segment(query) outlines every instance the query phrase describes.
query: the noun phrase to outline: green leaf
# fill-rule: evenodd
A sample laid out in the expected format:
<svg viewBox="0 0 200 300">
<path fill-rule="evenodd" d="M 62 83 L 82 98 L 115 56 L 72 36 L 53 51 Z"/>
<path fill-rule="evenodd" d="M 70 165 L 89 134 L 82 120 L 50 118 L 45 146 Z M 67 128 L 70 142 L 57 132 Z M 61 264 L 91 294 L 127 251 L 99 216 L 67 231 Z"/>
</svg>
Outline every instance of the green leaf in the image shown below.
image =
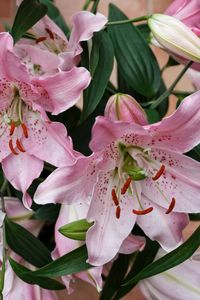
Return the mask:
<svg viewBox="0 0 200 300">
<path fill-rule="evenodd" d="M 52 261 L 50 251 L 45 247 L 43 243 L 28 231 L 24 228 L 18 224 L 13 222 L 7 218 L 6 217 L 5 225 L 6 235 L 6 239 L 7 243 L 12 250 L 23 258 L 30 263 L 38 267 L 41 267 L 48 263 Z"/>
<path fill-rule="evenodd" d="M 37 276 L 32 276 L 32 271 L 18 263 L 10 257 L 9 256 L 9 261 L 11 266 L 13 270 L 20 279 L 27 283 L 32 284 L 36 284 L 43 288 L 50 290 L 59 290 L 67 288 L 61 283 L 57 281 L 50 278 L 46 278 Z"/>
<path fill-rule="evenodd" d="M 25 34 L 27 30 L 28 30 L 43 17 L 44 17 L 48 10 L 47 6 L 41 3 L 40 3 L 36 0 L 23 0 L 17 11 L 13 25 L 11 31 L 11 35 L 13 36 L 14 42 L 15 43 Z"/>
<path fill-rule="evenodd" d="M 88 257 L 87 250 L 85 245 L 82 246 L 67 254 L 61 257 L 47 265 L 41 268 L 36 271 L 33 271 L 32 274 L 34 276 L 51 277 L 58 276 L 62 276 L 72 274 L 91 268 L 92 266 L 87 263 L 86 262 L 86 261 Z"/>
<path fill-rule="evenodd" d="M 69 223 L 65 225 L 60 228 L 59 227 L 59 232 L 65 236 L 71 239 L 78 240 L 80 240 L 85 241 L 87 230 L 94 224 L 92 223 L 88 223 L 85 218 L 80 220 Z"/>
<path fill-rule="evenodd" d="M 48 8 L 47 15 L 61 28 L 66 35 L 70 34 L 69 33 L 69 28 L 65 22 L 64 19 L 61 14 L 59 10 L 52 2 L 53 1 L 47 0 L 40 0 L 41 3 L 45 4 Z"/>
<path fill-rule="evenodd" d="M 185 260 L 189 259 L 192 255 L 198 248 L 200 244 L 200 225 L 187 241 L 177 248 L 151 264 L 147 266 L 140 272 L 135 276 L 134 276 L 130 279 L 129 279 L 124 282 L 124 286 L 127 286 L 149 277 L 156 275 L 184 262 Z"/>
<path fill-rule="evenodd" d="M 135 261 L 132 267 L 126 277 L 125 280 L 128 281 L 132 278 L 144 268 L 151 263 L 154 259 L 156 255 L 159 248 L 159 244 L 158 243 L 147 238 L 146 239 L 146 243 L 145 247 L 143 251 L 138 253 L 136 257 Z M 116 300 L 120 299 L 132 290 L 132 289 L 136 284 L 137 283 L 133 282 L 134 283 L 127 286 L 120 286 L 118 290 L 117 294 L 114 298 L 114 300 Z"/>
<path fill-rule="evenodd" d="M 200 213 L 192 213 L 194 214 L 189 214 L 189 217 L 191 221 L 200 221 Z"/>
<path fill-rule="evenodd" d="M 114 53 L 112 43 L 106 31 L 102 31 L 95 34 L 93 40 L 93 45 L 91 54 L 90 67 L 92 74 L 92 80 L 88 88 L 84 92 L 83 109 L 81 117 L 82 122 L 94 111 L 104 94 L 106 88 L 111 74 L 113 66 L 113 61 Z"/>
<path fill-rule="evenodd" d="M 47 204 L 40 207 L 40 208 L 35 211 L 33 217 L 32 215 L 32 219 L 34 219 L 46 221 L 55 222 L 57 219 L 60 209 L 60 205 L 58 204 Z"/>
<path fill-rule="evenodd" d="M 160 120 L 160 116 L 157 110 L 153 109 L 145 109 L 145 111 L 147 115 L 149 123 L 152 124 L 159 121 Z"/>
<path fill-rule="evenodd" d="M 129 266 L 129 262 L 130 256 L 128 255 L 124 255 L 120 254 L 118 258 L 114 262 L 107 278 L 100 297 L 100 300 L 105 300 L 112 299 L 112 298 L 118 289 L 123 280 Z"/>
<path fill-rule="evenodd" d="M 138 28 L 131 24 L 124 24 L 122 25 L 108 26 L 108 32 L 113 42 L 114 50 L 118 66 L 123 77 L 128 83 L 131 88 L 148 99 L 152 98 L 158 91 L 160 87 L 161 83 L 160 69 L 157 62 L 155 57 L 148 44 L 144 39 Z M 127 20 L 127 18 L 117 7 L 110 3 L 109 16 L 109 21 Z"/>
</svg>

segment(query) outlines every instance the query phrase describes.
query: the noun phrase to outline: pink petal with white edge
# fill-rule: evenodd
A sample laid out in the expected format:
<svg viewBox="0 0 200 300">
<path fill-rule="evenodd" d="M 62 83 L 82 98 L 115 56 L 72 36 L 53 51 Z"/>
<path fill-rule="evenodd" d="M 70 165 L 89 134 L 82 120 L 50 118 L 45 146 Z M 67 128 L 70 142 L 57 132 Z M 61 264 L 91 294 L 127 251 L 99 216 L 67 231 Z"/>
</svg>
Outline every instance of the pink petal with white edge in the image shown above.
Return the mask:
<svg viewBox="0 0 200 300">
<path fill-rule="evenodd" d="M 195 129 L 200 128 L 200 117 L 199 119 L 200 111 L 200 91 L 198 91 L 184 99 L 176 111 L 170 116 L 163 119 L 162 121 L 155 124 L 149 125 L 149 133 L 154 141 L 155 147 L 160 148 L 166 149 L 182 153 L 188 151 L 198 144 L 200 140 L 200 131 Z M 146 125 L 145 128 L 148 128 Z"/>
<path fill-rule="evenodd" d="M 155 181 L 150 177 L 146 179 L 141 182 L 142 186 L 142 191 L 144 195 L 151 199 L 151 201 L 157 204 L 166 209 L 169 207 L 172 198 L 175 198 L 175 206 L 173 210 L 174 212 L 196 213 L 200 211 L 200 163 L 188 157 L 174 152 L 157 149 L 158 150 L 152 150 L 152 157 L 165 166 L 165 172 L 161 175 L 159 179 Z"/>
<path fill-rule="evenodd" d="M 150 239 L 158 241 L 164 250 L 170 251 L 179 246 L 182 241 L 182 232 L 184 228 L 188 225 L 189 221 L 188 215 L 183 213 L 176 213 L 172 212 L 168 214 L 165 214 L 166 210 L 160 207 L 151 201 L 146 197 L 142 194 L 141 203 L 144 209 L 148 207 L 153 206 L 153 211 L 145 215 L 139 216 L 137 218 L 137 223 L 142 229 L 145 233 Z"/>
<path fill-rule="evenodd" d="M 90 167 L 90 162 L 94 159 L 93 156 L 87 157 L 83 156 L 77 159 L 77 161 L 74 165 L 67 167 L 59 168 L 54 171 L 50 175 L 44 182 L 39 185 L 37 190 L 34 196 L 34 201 L 39 204 L 54 203 L 61 203 L 70 204 L 78 202 L 82 199 L 82 201 L 87 201 L 89 196 L 92 192 L 93 185 L 96 180 L 96 171 L 95 166 L 91 165 Z"/>
<path fill-rule="evenodd" d="M 76 49 L 78 44 L 82 41 L 86 41 L 92 38 L 94 32 L 97 32 L 101 30 L 108 21 L 106 17 L 100 13 L 97 13 L 95 16 L 93 13 L 86 11 L 81 11 L 73 15 L 72 19 L 73 27 L 69 42 L 68 48 L 71 49 Z M 81 54 L 78 50 L 79 53 L 76 54 Z"/>
<path fill-rule="evenodd" d="M 42 161 L 27 153 L 17 155 L 11 154 L 3 160 L 2 165 L 3 171 L 6 177 L 11 184 L 18 190 L 22 191 L 24 195 L 23 196 L 23 202 L 25 207 L 29 209 L 32 203 L 32 201 L 30 197 L 26 192 L 33 180 L 39 177 L 41 172 L 43 168 L 43 161 Z"/>
<path fill-rule="evenodd" d="M 121 209 L 121 213 L 119 218 L 117 218 L 116 213 L 116 207 L 113 202 L 112 197 L 112 190 L 115 184 L 113 180 L 113 176 L 112 172 L 108 171 L 109 172 L 102 172 L 98 177 L 98 181 L 95 187 L 87 218 L 88 221 L 90 222 L 94 221 L 95 223 L 88 231 L 86 237 L 86 243 L 88 251 L 88 262 L 95 266 L 100 266 L 108 262 L 113 259 L 118 252 L 123 242 L 127 237 L 130 233 L 134 225 L 137 216 L 132 213 L 133 206 L 133 202 L 132 198 L 125 197 L 121 197 L 120 205 Z"/>
<path fill-rule="evenodd" d="M 25 117 L 26 119 L 25 123 L 26 123 L 28 131 L 28 138 L 23 138 L 22 143 L 25 149 L 28 153 L 57 167 L 61 166 L 72 165 L 76 160 L 71 140 L 67 135 L 66 127 L 62 123 L 54 122 L 50 122 L 44 112 L 42 116 L 38 113 L 31 111 L 27 112 Z"/>
<path fill-rule="evenodd" d="M 44 88 L 48 95 L 48 100 L 50 107 L 47 111 L 51 111 L 54 114 L 58 114 L 66 110 L 76 104 L 80 97 L 82 92 L 89 84 L 91 79 L 88 71 L 84 68 L 80 67 L 80 68 L 75 67 L 69 71 L 63 72 L 62 71 L 54 75 L 47 78 L 38 78 L 32 82 Z"/>
<path fill-rule="evenodd" d="M 138 236 L 130 234 L 123 242 L 119 250 L 119 253 L 128 254 L 129 254 L 133 253 L 137 251 L 142 251 L 144 249 L 146 241 L 144 237 L 140 236 Z"/>
</svg>

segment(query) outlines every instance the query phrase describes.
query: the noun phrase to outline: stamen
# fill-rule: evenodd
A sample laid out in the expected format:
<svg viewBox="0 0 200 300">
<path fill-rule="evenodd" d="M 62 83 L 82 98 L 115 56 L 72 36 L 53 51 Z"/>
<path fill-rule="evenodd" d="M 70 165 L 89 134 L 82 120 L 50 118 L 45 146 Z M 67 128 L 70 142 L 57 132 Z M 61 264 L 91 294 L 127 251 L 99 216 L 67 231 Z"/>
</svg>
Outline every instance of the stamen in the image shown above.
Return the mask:
<svg viewBox="0 0 200 300">
<path fill-rule="evenodd" d="M 112 199 L 115 205 L 118 206 L 119 205 L 119 201 L 116 194 L 115 189 L 112 189 Z"/>
<path fill-rule="evenodd" d="M 127 191 L 129 187 L 132 180 L 130 177 L 126 180 L 126 181 L 121 189 L 121 195 L 124 195 Z"/>
<path fill-rule="evenodd" d="M 15 151 L 14 147 L 13 146 L 12 140 L 10 140 L 9 143 L 9 147 L 11 151 L 14 155 L 18 155 L 19 153 Z"/>
<path fill-rule="evenodd" d="M 48 38 L 46 37 L 38 37 L 40 38 L 36 39 L 35 43 L 37 44 L 46 40 Z"/>
<path fill-rule="evenodd" d="M 10 125 L 10 136 L 12 136 L 14 132 L 16 125 L 15 127 L 15 122 L 12 121 Z"/>
<path fill-rule="evenodd" d="M 54 40 L 54 35 L 52 31 L 50 29 L 46 28 L 45 29 L 47 33 L 48 33 L 50 38 L 53 40 Z"/>
<path fill-rule="evenodd" d="M 120 218 L 121 210 L 120 206 L 117 206 L 116 209 L 116 218 L 119 219 Z"/>
<path fill-rule="evenodd" d="M 26 123 L 21 123 L 21 125 L 25 138 L 28 138 L 28 130 L 26 125 L 24 124 Z"/>
<path fill-rule="evenodd" d="M 16 141 L 17 148 L 22 152 L 26 152 L 26 151 L 18 139 Z"/>
<path fill-rule="evenodd" d="M 157 172 L 152 178 L 154 181 L 159 179 L 164 172 L 165 171 L 165 167 L 163 164 Z"/>
<path fill-rule="evenodd" d="M 137 215 L 144 215 L 150 213 L 153 209 L 153 207 L 149 207 L 149 208 L 142 210 L 137 210 L 133 209 L 132 212 Z"/>
<path fill-rule="evenodd" d="M 168 214 L 174 209 L 176 201 L 174 197 L 173 197 L 169 206 L 166 212 L 164 213 L 167 214 Z"/>
</svg>

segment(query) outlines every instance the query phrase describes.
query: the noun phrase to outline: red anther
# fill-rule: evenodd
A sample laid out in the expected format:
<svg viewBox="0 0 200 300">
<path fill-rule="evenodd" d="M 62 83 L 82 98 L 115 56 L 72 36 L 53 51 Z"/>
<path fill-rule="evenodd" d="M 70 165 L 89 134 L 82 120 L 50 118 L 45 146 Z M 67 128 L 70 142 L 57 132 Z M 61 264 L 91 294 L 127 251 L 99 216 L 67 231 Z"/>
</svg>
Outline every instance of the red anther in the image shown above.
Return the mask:
<svg viewBox="0 0 200 300">
<path fill-rule="evenodd" d="M 174 209 L 176 201 L 174 197 L 173 197 L 169 206 L 166 212 L 164 213 L 167 214 L 168 214 Z"/>
<path fill-rule="evenodd" d="M 47 33 L 48 33 L 50 38 L 54 40 L 54 35 L 52 31 L 50 29 L 46 28 L 45 29 Z"/>
<path fill-rule="evenodd" d="M 121 194 L 124 195 L 127 191 L 129 187 L 132 180 L 130 177 L 126 180 L 126 181 L 121 189 Z"/>
<path fill-rule="evenodd" d="M 10 136 L 12 136 L 14 132 L 15 128 L 16 127 L 15 122 L 12 121 L 10 125 Z"/>
<path fill-rule="evenodd" d="M 116 209 L 116 218 L 119 219 L 120 218 L 121 210 L 120 206 L 117 206 Z"/>
<path fill-rule="evenodd" d="M 19 153 L 15 151 L 14 147 L 13 146 L 12 140 L 9 140 L 9 147 L 11 151 L 14 155 L 18 155 Z"/>
<path fill-rule="evenodd" d="M 22 152 L 26 152 L 26 151 L 19 140 L 17 139 L 16 141 L 16 145 L 18 149 Z"/>
<path fill-rule="evenodd" d="M 40 38 L 36 39 L 35 43 L 37 44 L 46 40 L 48 38 L 46 37 L 38 37 Z"/>
<path fill-rule="evenodd" d="M 119 201 L 116 194 L 115 189 L 112 189 L 112 199 L 115 205 L 118 206 L 119 205 Z"/>
<path fill-rule="evenodd" d="M 132 212 L 137 215 L 144 215 L 150 213 L 153 209 L 153 207 L 149 207 L 149 208 L 142 210 L 137 210 L 133 209 Z"/>
<path fill-rule="evenodd" d="M 164 172 L 165 171 L 165 167 L 163 164 L 157 172 L 152 178 L 154 181 L 159 179 Z"/>
<path fill-rule="evenodd" d="M 21 125 L 25 138 L 28 138 L 28 130 L 26 125 L 24 124 L 26 123 L 21 123 Z"/>
</svg>

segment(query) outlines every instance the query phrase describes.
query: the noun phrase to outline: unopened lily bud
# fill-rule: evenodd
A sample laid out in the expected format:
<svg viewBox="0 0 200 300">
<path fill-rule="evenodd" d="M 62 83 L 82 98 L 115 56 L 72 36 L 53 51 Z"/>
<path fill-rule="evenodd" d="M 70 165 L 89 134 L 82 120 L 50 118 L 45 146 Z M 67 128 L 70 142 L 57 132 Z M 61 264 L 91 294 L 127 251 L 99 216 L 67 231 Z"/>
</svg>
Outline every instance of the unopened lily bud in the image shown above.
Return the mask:
<svg viewBox="0 0 200 300">
<path fill-rule="evenodd" d="M 74 221 L 65 225 L 60 228 L 59 227 L 59 232 L 65 236 L 71 239 L 78 240 L 82 240 L 84 241 L 86 237 L 87 230 L 94 224 L 92 223 L 88 223 L 85 218 L 80 220 Z"/>
<path fill-rule="evenodd" d="M 153 14 L 148 20 L 148 24 L 154 36 L 158 43 L 169 51 L 183 58 L 196 62 L 200 63 L 200 41 L 196 34 L 188 27 L 182 22 L 174 17 L 162 14 Z"/>
<path fill-rule="evenodd" d="M 142 125 L 146 125 L 148 124 L 147 117 L 144 110 L 142 108 L 137 102 L 134 98 L 129 95 L 125 94 L 115 94 L 109 98 L 108 102 L 106 106 L 104 115 L 113 121 L 118 121 L 133 122 Z"/>
</svg>

